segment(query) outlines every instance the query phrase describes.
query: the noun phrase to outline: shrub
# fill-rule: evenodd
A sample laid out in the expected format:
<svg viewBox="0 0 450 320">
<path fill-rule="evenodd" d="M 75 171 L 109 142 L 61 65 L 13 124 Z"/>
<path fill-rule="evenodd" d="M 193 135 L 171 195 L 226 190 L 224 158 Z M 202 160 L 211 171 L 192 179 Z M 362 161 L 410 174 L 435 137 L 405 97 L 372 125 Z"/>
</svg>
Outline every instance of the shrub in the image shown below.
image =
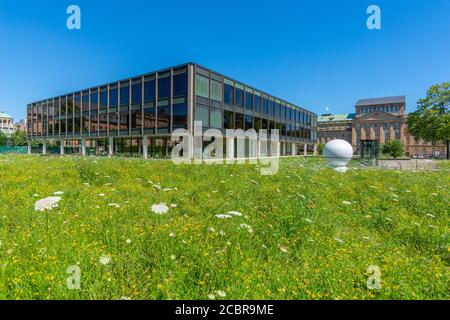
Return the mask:
<svg viewBox="0 0 450 320">
<path fill-rule="evenodd" d="M 382 146 L 382 153 L 385 155 L 389 155 L 393 157 L 393 158 L 397 158 L 403 156 L 405 151 L 404 145 L 399 141 L 397 140 L 393 140 L 395 141 L 390 141 L 386 143 Z"/>
</svg>

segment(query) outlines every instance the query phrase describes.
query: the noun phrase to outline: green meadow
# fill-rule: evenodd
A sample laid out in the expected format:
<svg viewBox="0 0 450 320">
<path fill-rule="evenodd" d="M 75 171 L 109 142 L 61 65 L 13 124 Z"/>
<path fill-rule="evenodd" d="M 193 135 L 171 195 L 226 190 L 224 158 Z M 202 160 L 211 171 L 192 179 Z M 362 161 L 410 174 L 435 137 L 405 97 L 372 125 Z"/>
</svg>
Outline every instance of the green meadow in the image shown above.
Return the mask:
<svg viewBox="0 0 450 320">
<path fill-rule="evenodd" d="M 423 172 L 378 170 L 360 167 L 356 161 L 345 175 L 329 169 L 322 159 L 282 158 L 278 175 L 261 176 L 257 165 L 174 165 L 170 161 L 154 160 L 2 155 L 0 159 L 0 299 L 450 299 L 449 202 L 450 167 L 448 162 L 441 162 L 440 170 Z M 41 211 L 35 210 L 36 201 L 52 196 L 61 197 L 57 208 Z M 67 287 L 68 267 L 80 268 L 80 289 Z M 372 276 L 370 266 L 379 268 L 380 288 L 367 287 L 367 279 Z M 151 206 L 160 204 L 169 211 L 155 213 Z"/>
</svg>

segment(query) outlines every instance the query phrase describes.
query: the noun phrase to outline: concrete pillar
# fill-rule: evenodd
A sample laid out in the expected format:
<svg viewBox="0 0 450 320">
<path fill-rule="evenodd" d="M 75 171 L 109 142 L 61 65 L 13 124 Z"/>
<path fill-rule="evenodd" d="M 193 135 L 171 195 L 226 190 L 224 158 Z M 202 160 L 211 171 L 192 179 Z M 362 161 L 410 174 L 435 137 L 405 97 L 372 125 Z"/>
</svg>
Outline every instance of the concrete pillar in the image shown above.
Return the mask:
<svg viewBox="0 0 450 320">
<path fill-rule="evenodd" d="M 64 147 L 64 141 L 62 138 L 60 141 L 60 155 L 64 155 L 65 152 Z"/>
<path fill-rule="evenodd" d="M 227 138 L 226 141 L 226 153 L 227 163 L 234 163 L 235 158 L 234 156 L 234 152 L 235 138 Z"/>
<path fill-rule="evenodd" d="M 32 147 L 31 142 L 27 142 L 27 153 L 30 155 L 32 152 Z"/>
<path fill-rule="evenodd" d="M 380 125 L 379 133 L 380 137 L 379 142 L 380 140 L 380 144 L 384 144 L 385 142 L 385 135 L 384 126 L 382 125 Z"/>
<path fill-rule="evenodd" d="M 108 150 L 108 157 L 111 157 L 113 154 L 114 141 L 113 137 L 109 137 Z"/>
<path fill-rule="evenodd" d="M 84 139 L 81 139 L 81 152 L 83 157 L 86 156 L 86 139 L 82 138 Z"/>
<path fill-rule="evenodd" d="M 148 159 L 148 136 L 144 136 L 142 141 L 143 155 L 144 159 Z"/>
<path fill-rule="evenodd" d="M 406 139 L 407 129 L 405 123 L 402 123 L 400 129 L 400 139 L 403 145 L 406 145 L 407 143 L 407 137 Z"/>
<path fill-rule="evenodd" d="M 45 155 L 47 154 L 47 141 L 45 140 L 43 140 L 42 150 L 42 154 Z"/>
<path fill-rule="evenodd" d="M 307 146 L 309 145 L 305 144 L 304 145 L 304 150 L 303 150 L 305 158 L 307 155 Z"/>
<path fill-rule="evenodd" d="M 297 144 L 293 142 L 291 148 L 291 150 L 292 156 L 296 156 L 297 154 Z"/>
<path fill-rule="evenodd" d="M 364 127 L 361 127 L 360 137 L 362 137 L 359 139 L 363 140 L 366 140 L 366 131 Z"/>
<path fill-rule="evenodd" d="M 352 127 L 352 146 L 355 147 L 356 147 L 357 144 L 356 129 L 354 125 Z"/>
<path fill-rule="evenodd" d="M 371 140 L 375 140 L 376 135 L 374 126 L 372 124 L 369 129 L 369 139 Z"/>
<path fill-rule="evenodd" d="M 314 144 L 313 151 L 313 155 L 316 156 L 317 156 L 317 144 Z"/>
<path fill-rule="evenodd" d="M 395 131 L 394 126 L 390 126 L 390 141 L 394 141 L 395 139 Z"/>
</svg>

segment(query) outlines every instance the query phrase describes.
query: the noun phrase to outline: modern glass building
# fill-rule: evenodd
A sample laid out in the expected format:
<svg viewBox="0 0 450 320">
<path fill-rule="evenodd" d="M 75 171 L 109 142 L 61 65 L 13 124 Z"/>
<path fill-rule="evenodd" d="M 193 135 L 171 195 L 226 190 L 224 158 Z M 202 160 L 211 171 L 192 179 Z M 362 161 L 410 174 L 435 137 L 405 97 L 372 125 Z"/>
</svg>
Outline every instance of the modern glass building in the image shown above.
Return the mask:
<svg viewBox="0 0 450 320">
<path fill-rule="evenodd" d="M 280 129 L 280 154 L 296 154 L 299 150 L 298 145 L 316 145 L 317 115 L 305 109 L 226 76 L 193 63 L 188 63 L 183 65 L 169 68 L 130 78 L 31 103 L 27 107 L 28 138 L 30 142 L 36 140 L 41 142 L 43 153 L 49 152 L 109 155 L 117 153 L 132 156 L 168 157 L 172 148 L 171 133 L 178 128 L 184 128 L 191 132 L 195 120 L 202 121 L 204 128 L 230 129 Z"/>
</svg>

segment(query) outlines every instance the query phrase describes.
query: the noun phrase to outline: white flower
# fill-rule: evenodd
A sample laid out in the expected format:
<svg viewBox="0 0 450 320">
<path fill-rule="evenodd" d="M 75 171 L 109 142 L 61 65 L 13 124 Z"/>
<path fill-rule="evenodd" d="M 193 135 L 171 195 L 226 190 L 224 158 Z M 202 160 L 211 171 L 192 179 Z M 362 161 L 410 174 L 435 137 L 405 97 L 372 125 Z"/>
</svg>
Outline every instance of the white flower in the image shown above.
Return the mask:
<svg viewBox="0 0 450 320">
<path fill-rule="evenodd" d="M 99 197 L 105 197 L 105 194 L 103 193 L 98 194 Z"/>
<path fill-rule="evenodd" d="M 253 233 L 253 229 L 250 225 L 246 224 L 241 224 L 240 227 L 244 229 L 247 229 L 249 233 Z"/>
<path fill-rule="evenodd" d="M 61 191 L 56 191 L 58 192 L 54 192 L 54 195 L 62 195 L 65 193 Z"/>
<path fill-rule="evenodd" d="M 279 250 L 284 253 L 287 253 L 288 251 L 286 248 L 280 245 L 278 245 Z"/>
<path fill-rule="evenodd" d="M 231 218 L 233 217 L 227 214 L 217 214 L 216 217 L 220 219 L 226 219 Z"/>
<path fill-rule="evenodd" d="M 132 240 L 131 242 L 131 239 L 127 239 L 126 242 L 127 244 L 131 244 Z"/>
<path fill-rule="evenodd" d="M 99 260 L 100 264 L 105 265 L 109 264 L 111 262 L 111 258 L 107 255 L 103 255 L 101 256 L 100 256 Z"/>
<path fill-rule="evenodd" d="M 342 203 L 345 205 L 351 205 L 352 203 L 348 201 L 343 201 Z"/>
<path fill-rule="evenodd" d="M 160 190 L 162 187 L 160 185 L 156 184 L 154 184 L 153 187 L 158 190 Z"/>
<path fill-rule="evenodd" d="M 172 232 L 168 235 L 173 238 L 174 237 L 176 237 L 176 234 L 173 232 Z"/>
<path fill-rule="evenodd" d="M 160 214 L 161 215 L 167 213 L 169 210 L 169 208 L 163 203 L 155 205 L 153 205 L 151 206 L 151 210 L 156 214 Z"/>
<path fill-rule="evenodd" d="M 35 210 L 38 211 L 52 210 L 54 208 L 58 207 L 58 202 L 62 200 L 62 198 L 60 197 L 49 197 L 40 200 L 35 203 Z"/>
<path fill-rule="evenodd" d="M 177 208 L 177 204 L 171 204 L 170 206 L 173 208 Z"/>
<path fill-rule="evenodd" d="M 208 295 L 208 298 L 211 300 L 215 300 L 215 295 L 211 293 L 211 294 Z"/>
<path fill-rule="evenodd" d="M 35 197 L 39 197 L 39 194 L 34 194 L 31 196 Z"/>
<path fill-rule="evenodd" d="M 223 291 L 220 290 L 216 292 L 218 296 L 222 297 L 226 297 L 226 293 L 227 292 Z"/>
<path fill-rule="evenodd" d="M 334 238 L 334 240 L 335 240 L 341 244 L 345 243 L 344 242 L 343 240 L 338 238 Z"/>
<path fill-rule="evenodd" d="M 120 205 L 115 203 L 111 203 L 109 204 L 108 205 L 108 206 L 118 208 L 120 208 Z"/>
<path fill-rule="evenodd" d="M 209 227 L 208 230 L 210 232 L 215 232 L 215 228 L 213 227 Z"/>
<path fill-rule="evenodd" d="M 242 216 L 242 213 L 241 213 L 237 211 L 230 211 L 226 214 L 231 215 L 238 216 Z"/>
<path fill-rule="evenodd" d="M 129 297 L 123 296 L 118 300 L 133 300 Z"/>
<path fill-rule="evenodd" d="M 176 257 L 175 255 L 171 255 L 170 257 L 173 261 L 174 259 L 175 261 Z"/>
</svg>

